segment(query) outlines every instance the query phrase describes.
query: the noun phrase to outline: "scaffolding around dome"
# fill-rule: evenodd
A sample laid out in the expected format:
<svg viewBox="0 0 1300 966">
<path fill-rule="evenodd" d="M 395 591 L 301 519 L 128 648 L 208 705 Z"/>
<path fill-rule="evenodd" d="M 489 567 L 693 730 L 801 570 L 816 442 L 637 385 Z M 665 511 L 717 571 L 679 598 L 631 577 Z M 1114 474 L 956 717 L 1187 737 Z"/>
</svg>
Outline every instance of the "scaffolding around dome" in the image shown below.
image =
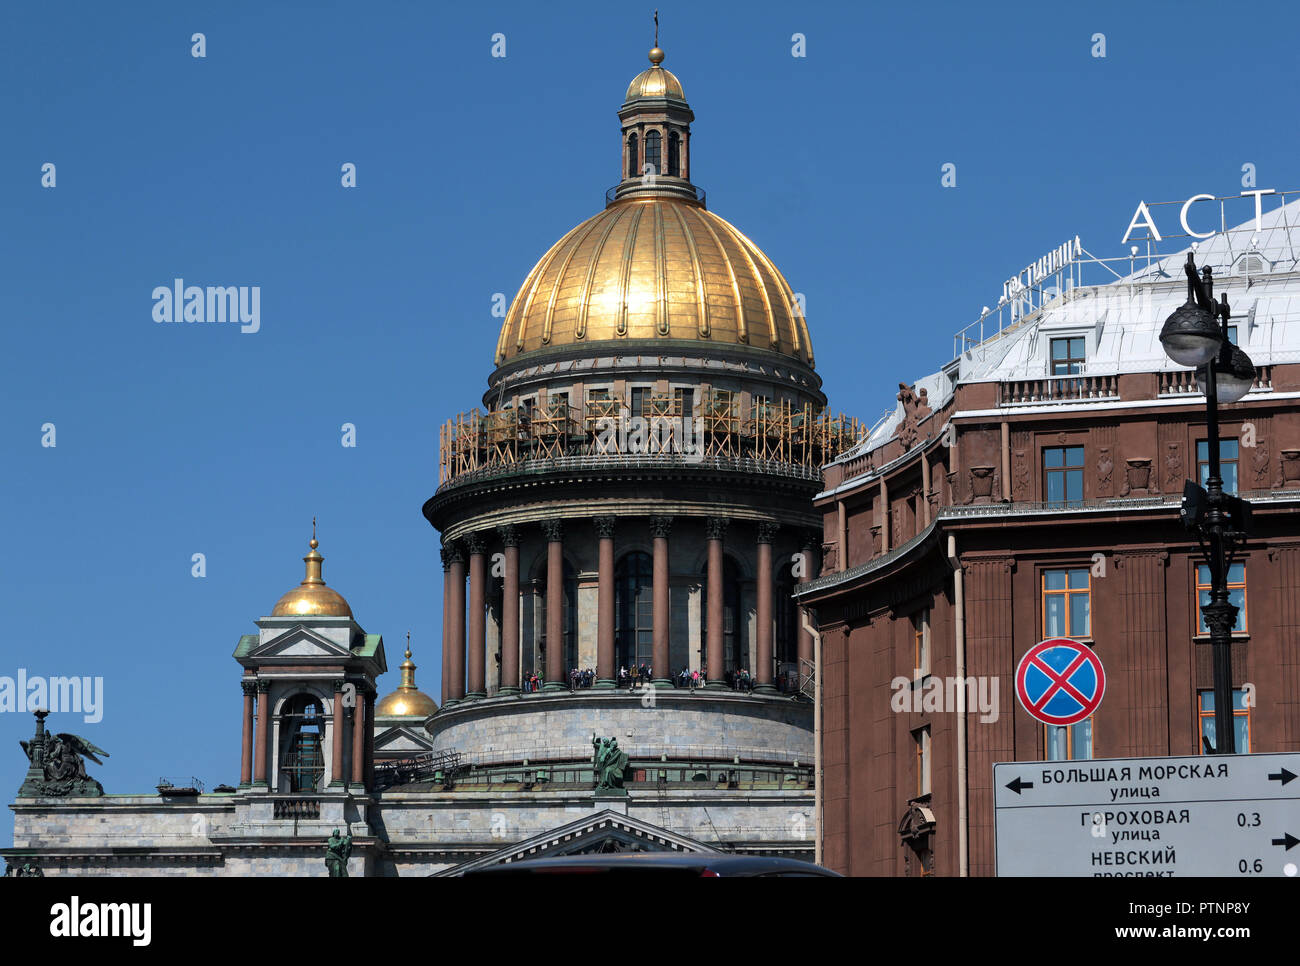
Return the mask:
<svg viewBox="0 0 1300 966">
<path fill-rule="evenodd" d="M 811 404 L 756 399 L 743 411 L 739 392 L 709 388 L 692 414 L 685 416 L 676 397 L 665 394 L 648 395 L 641 413 L 633 414 L 621 396 L 591 398 L 582 410 L 559 398 L 540 408 L 504 408 L 483 413 L 477 408 L 448 420 L 440 429 L 439 481 L 442 485 L 476 471 L 506 468 L 529 461 L 576 457 L 616 460 L 632 457 L 697 462 L 706 458 L 747 459 L 816 469 L 866 439 L 868 426 L 858 420 Z"/>
</svg>

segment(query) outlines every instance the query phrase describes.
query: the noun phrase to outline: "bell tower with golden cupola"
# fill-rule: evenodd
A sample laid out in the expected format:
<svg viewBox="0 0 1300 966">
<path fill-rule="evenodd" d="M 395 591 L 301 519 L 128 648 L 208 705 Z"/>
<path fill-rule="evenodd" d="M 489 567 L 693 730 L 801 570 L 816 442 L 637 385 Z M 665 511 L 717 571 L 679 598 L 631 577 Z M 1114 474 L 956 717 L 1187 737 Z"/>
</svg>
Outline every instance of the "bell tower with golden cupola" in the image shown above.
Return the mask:
<svg viewBox="0 0 1300 966">
<path fill-rule="evenodd" d="M 656 14 L 655 44 L 648 55 L 652 66 L 636 76 L 628 87 L 624 103 L 619 112 L 622 134 L 622 181 L 611 191 L 616 199 L 652 193 L 674 195 L 695 200 L 698 196 L 697 189 L 690 183 L 690 124 L 696 119 L 685 99 L 682 85 L 674 74 L 662 66 L 666 53 L 658 46 L 658 23 Z"/>
<path fill-rule="evenodd" d="M 377 677 L 387 670 L 381 636 L 366 633 L 355 620 L 351 607 L 342 595 L 325 584 L 314 521 L 303 581 L 278 599 L 269 616 L 258 619 L 259 634 L 242 636 L 234 656 L 244 669 L 242 684 L 244 699 L 240 788 L 244 792 L 297 797 L 329 794 L 366 797 L 373 787 L 373 724 Z"/>
</svg>

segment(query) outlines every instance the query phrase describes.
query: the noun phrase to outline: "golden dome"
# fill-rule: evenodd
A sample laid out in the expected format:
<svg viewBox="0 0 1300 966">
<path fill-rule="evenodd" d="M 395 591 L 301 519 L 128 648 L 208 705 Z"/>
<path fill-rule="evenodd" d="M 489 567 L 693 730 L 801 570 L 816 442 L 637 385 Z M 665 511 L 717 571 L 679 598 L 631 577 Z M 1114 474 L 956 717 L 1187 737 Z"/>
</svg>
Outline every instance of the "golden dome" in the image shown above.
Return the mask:
<svg viewBox="0 0 1300 966">
<path fill-rule="evenodd" d="M 625 101 L 631 101 L 638 98 L 670 98 L 685 101 L 683 86 L 674 74 L 656 63 L 656 65 L 643 71 L 634 78 L 628 87 Z"/>
<path fill-rule="evenodd" d="M 313 536 L 309 543 L 310 551 L 303 559 L 306 565 L 306 574 L 302 584 L 280 597 L 272 611 L 270 616 L 353 616 L 349 604 L 339 593 L 326 586 L 322 578 L 322 556 L 317 552 L 318 542 L 315 537 L 315 522 L 313 519 Z"/>
<path fill-rule="evenodd" d="M 427 717 L 437 712 L 438 706 L 432 698 L 415 687 L 414 674 L 417 666 L 412 662 L 408 636 L 408 641 L 404 663 L 400 665 L 401 682 L 396 690 L 375 703 L 375 716 L 396 716 Z"/>
<path fill-rule="evenodd" d="M 813 354 L 806 322 L 799 311 L 789 284 L 763 252 L 731 224 L 688 199 L 652 195 L 621 199 L 570 231 L 537 263 L 514 299 L 501 330 L 496 355 L 498 365 L 516 355 L 542 348 L 631 339 L 667 339 L 750 346 L 773 350 L 813 366 Z"/>
<path fill-rule="evenodd" d="M 656 25 L 656 44 L 648 53 L 652 67 L 638 74 L 629 85 L 625 99 L 628 102 L 638 98 L 672 98 L 685 101 L 684 93 L 681 83 L 673 73 L 661 67 L 666 53 L 658 46 Z"/>
</svg>

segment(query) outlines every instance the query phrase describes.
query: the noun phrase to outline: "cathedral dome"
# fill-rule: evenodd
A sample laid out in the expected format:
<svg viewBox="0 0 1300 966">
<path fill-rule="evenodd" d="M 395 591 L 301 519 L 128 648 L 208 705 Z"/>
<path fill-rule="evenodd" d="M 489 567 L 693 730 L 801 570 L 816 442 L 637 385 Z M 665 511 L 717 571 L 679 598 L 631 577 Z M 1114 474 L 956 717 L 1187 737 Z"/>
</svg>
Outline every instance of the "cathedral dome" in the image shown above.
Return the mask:
<svg viewBox="0 0 1300 966">
<path fill-rule="evenodd" d="M 683 88 L 677 77 L 671 72 L 659 65 L 663 59 L 663 51 L 656 47 L 650 53 L 650 59 L 655 65 L 643 71 L 634 78 L 627 89 L 625 100 L 630 101 L 639 98 L 671 98 L 685 101 Z"/>
<path fill-rule="evenodd" d="M 401 682 L 396 690 L 378 701 L 375 706 L 375 716 L 397 716 L 425 718 L 437 712 L 439 707 L 432 698 L 415 687 L 414 674 L 417 666 L 412 662 L 408 639 L 404 663 L 400 666 Z"/>
<path fill-rule="evenodd" d="M 616 201 L 563 236 L 536 265 L 514 299 L 501 330 L 496 355 L 498 365 L 522 353 L 553 347 L 631 340 L 675 340 L 770 349 L 811 365 L 813 356 L 808 329 L 788 282 L 763 252 L 736 228 L 698 203 L 667 195 L 637 196 Z"/>
<path fill-rule="evenodd" d="M 325 585 L 321 575 L 323 558 L 317 551 L 318 543 L 314 535 L 309 543 L 310 551 L 303 559 L 306 565 L 306 574 L 302 583 L 282 596 L 274 606 L 270 616 L 353 616 L 350 606 L 341 594 Z"/>
<path fill-rule="evenodd" d="M 606 209 L 573 228 L 544 255 L 527 277 L 506 314 L 494 358 L 498 366 L 526 353 L 591 344 L 594 352 L 610 354 L 650 354 L 671 349 L 679 354 L 693 342 L 711 346 L 744 346 L 778 353 L 813 367 L 813 356 L 808 329 L 790 286 L 768 257 L 734 226 L 706 209 L 703 192 L 690 181 L 692 113 L 677 77 L 660 66 L 665 56 L 656 39 L 648 67 L 633 79 L 619 114 L 621 130 L 620 182 L 606 193 Z"/>
</svg>

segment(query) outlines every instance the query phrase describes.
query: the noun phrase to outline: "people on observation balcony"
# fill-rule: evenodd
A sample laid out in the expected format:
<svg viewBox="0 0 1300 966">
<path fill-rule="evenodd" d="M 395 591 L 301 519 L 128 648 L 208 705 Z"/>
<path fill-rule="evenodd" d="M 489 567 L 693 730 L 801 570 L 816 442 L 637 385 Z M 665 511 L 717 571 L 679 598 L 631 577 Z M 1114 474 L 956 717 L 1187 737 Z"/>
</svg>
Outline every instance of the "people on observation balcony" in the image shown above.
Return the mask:
<svg viewBox="0 0 1300 966">
<path fill-rule="evenodd" d="M 582 668 L 574 667 L 569 670 L 570 691 L 578 689 L 588 689 L 594 686 L 596 678 L 595 670 L 591 668 Z"/>
</svg>

